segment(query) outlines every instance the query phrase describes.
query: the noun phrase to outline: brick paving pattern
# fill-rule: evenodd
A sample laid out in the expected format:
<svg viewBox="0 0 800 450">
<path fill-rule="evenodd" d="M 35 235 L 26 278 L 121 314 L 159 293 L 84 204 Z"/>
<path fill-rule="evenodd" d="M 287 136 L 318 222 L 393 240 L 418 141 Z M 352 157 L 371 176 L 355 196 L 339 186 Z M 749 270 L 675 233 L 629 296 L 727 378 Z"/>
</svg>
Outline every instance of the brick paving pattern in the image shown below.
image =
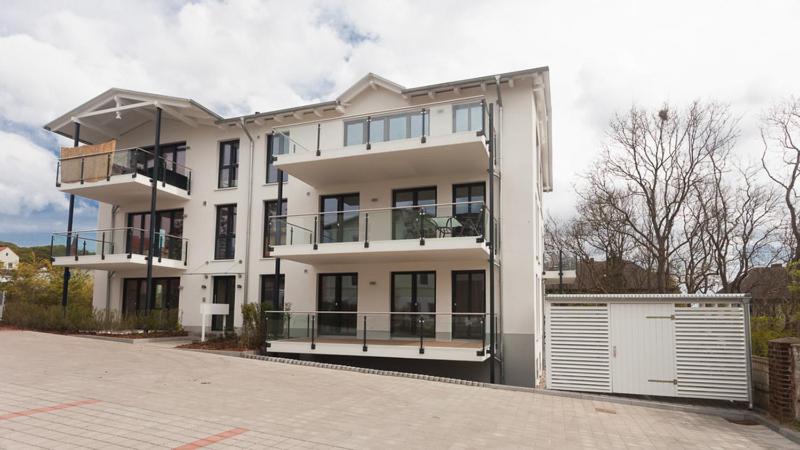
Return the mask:
<svg viewBox="0 0 800 450">
<path fill-rule="evenodd" d="M 47 448 L 141 449 L 160 448 L 529 448 L 798 448 L 791 442 L 761 425 L 737 425 L 718 417 L 598 401 L 491 389 L 243 359 L 173 349 L 163 345 L 113 343 L 83 338 L 15 331 L 0 331 L 0 418 L 0 447 L 4 449 Z"/>
</svg>

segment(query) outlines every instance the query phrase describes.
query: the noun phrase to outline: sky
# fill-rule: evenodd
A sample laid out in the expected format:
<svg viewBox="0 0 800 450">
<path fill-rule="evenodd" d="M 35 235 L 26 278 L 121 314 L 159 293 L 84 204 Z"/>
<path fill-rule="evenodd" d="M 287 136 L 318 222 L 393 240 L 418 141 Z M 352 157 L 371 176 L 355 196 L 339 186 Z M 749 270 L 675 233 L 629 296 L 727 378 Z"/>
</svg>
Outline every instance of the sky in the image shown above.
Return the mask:
<svg viewBox="0 0 800 450">
<path fill-rule="evenodd" d="M 759 118 L 772 103 L 800 92 L 800 42 L 795 31 L 800 29 L 800 2 L 792 1 L 549 1 L 491 2 L 466 0 L 369 2 L 321 1 L 133 1 L 83 0 L 53 1 L 5 0 L 0 17 L 0 239 L 27 245 L 49 243 L 51 232 L 66 230 L 68 199 L 55 189 L 56 154 L 65 141 L 42 129 L 42 125 L 109 88 L 117 87 L 191 98 L 227 117 L 333 99 L 369 71 L 410 87 L 542 66 L 550 66 L 555 190 L 544 197 L 548 213 L 563 217 L 573 213 L 576 183 L 600 153 L 609 119 L 635 105 L 656 110 L 665 102 L 681 106 L 695 99 L 726 102 L 741 120 L 742 133 L 735 151 L 744 160 L 760 157 Z M 96 205 L 78 198 L 75 229 L 92 229 L 96 221 Z"/>
</svg>

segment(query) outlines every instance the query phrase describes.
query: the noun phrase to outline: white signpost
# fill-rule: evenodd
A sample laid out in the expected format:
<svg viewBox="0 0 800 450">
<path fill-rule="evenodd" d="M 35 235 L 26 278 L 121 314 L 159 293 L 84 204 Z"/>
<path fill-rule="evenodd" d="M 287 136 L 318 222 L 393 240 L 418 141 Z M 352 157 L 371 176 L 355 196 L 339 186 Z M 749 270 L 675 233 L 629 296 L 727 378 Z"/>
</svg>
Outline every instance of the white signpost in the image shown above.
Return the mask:
<svg viewBox="0 0 800 450">
<path fill-rule="evenodd" d="M 227 316 L 229 313 L 229 305 L 226 303 L 201 303 L 201 342 L 205 342 L 205 332 L 207 323 L 210 316 L 217 315 Z"/>
</svg>

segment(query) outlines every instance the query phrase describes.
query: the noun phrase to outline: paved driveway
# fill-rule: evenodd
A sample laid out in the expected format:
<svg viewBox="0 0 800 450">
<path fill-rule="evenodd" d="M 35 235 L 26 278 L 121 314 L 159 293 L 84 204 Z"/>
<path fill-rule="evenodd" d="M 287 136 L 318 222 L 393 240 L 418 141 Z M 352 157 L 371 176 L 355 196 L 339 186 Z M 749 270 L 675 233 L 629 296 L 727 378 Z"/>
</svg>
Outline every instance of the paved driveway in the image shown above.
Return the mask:
<svg viewBox="0 0 800 450">
<path fill-rule="evenodd" d="M 0 331 L 0 448 L 138 448 L 261 447 L 300 448 L 332 447 L 355 448 L 500 448 L 523 447 L 556 448 L 616 448 L 639 447 L 682 448 L 795 448 L 791 442 L 762 426 L 737 425 L 715 417 L 618 404 L 357 373 L 243 359 L 173 349 L 163 346 L 118 343 L 30 332 Z"/>
</svg>

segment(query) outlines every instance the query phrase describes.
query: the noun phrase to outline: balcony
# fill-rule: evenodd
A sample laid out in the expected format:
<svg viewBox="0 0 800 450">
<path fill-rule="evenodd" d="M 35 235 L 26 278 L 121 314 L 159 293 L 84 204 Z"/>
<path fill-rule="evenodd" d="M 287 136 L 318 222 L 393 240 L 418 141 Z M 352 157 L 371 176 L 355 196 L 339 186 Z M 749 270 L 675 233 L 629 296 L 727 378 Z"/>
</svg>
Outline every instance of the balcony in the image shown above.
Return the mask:
<svg viewBox="0 0 800 450">
<path fill-rule="evenodd" d="M 276 159 L 274 166 L 312 186 L 456 174 L 485 176 L 489 155 L 483 132 L 485 120 L 483 102 L 468 104 L 472 109 L 458 108 L 464 106 L 445 103 L 382 112 L 380 116 L 372 116 L 302 125 L 275 131 L 272 148 Z"/>
<path fill-rule="evenodd" d="M 149 239 L 149 230 L 127 227 L 110 229 L 75 231 L 71 233 L 57 233 L 52 235 L 50 248 L 52 265 L 89 270 L 124 271 L 142 271 L 146 270 Z M 185 271 L 188 257 L 188 240 L 156 231 L 154 253 L 153 270 L 154 276 L 175 276 Z"/>
<path fill-rule="evenodd" d="M 356 209 L 308 214 L 274 216 L 267 218 L 266 255 L 309 264 L 386 262 L 452 260 L 486 260 L 489 252 L 484 235 L 488 221 L 487 210 L 482 202 L 464 202 L 460 203 L 435 204 L 371 209 Z"/>
<path fill-rule="evenodd" d="M 95 153 L 63 157 L 67 153 L 62 151 L 62 157 L 57 165 L 56 186 L 63 192 L 111 204 L 123 204 L 150 200 L 151 191 L 151 180 L 154 173 L 154 154 L 147 150 L 139 148 L 122 149 Z M 188 167 L 162 157 L 159 161 L 160 167 L 160 178 L 157 186 L 159 198 L 183 201 L 188 200 L 191 190 L 191 171 Z M 102 148 L 105 143 L 98 146 L 84 146 L 63 150 L 83 150 L 89 148 Z"/>
<path fill-rule="evenodd" d="M 380 357 L 481 362 L 489 358 L 488 314 L 482 313 L 388 312 L 290 311 L 267 311 L 267 350 L 271 353 L 281 353 Z"/>
</svg>

